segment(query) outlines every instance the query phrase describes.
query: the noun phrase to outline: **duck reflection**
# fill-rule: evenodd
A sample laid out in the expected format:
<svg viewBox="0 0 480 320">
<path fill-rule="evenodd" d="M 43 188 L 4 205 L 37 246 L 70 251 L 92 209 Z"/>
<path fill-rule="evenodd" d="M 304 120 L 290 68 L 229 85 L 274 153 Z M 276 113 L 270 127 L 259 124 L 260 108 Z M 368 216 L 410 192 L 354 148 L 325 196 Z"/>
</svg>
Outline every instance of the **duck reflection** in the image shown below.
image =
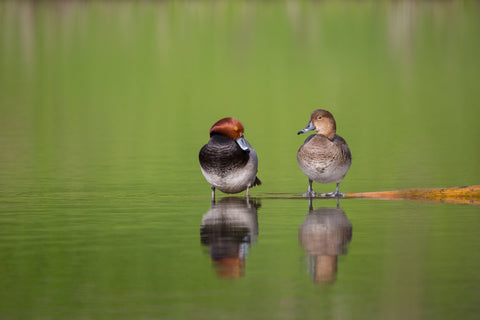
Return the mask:
<svg viewBox="0 0 480 320">
<path fill-rule="evenodd" d="M 256 241 L 258 234 L 258 227 L 257 210 L 261 205 L 255 201 L 246 199 L 231 197 L 227 197 L 217 203 L 213 203 L 210 209 L 202 218 L 200 233 L 201 237 L 201 243 L 209 248 L 212 263 L 219 277 L 224 278 L 234 278 L 243 277 L 245 270 L 245 260 L 249 246 Z"/>
<path fill-rule="evenodd" d="M 352 237 L 352 226 L 344 212 L 340 207 L 337 199 L 337 208 L 319 208 L 313 211 L 312 201 L 310 197 L 309 204 L 309 212 L 299 229 L 299 241 L 302 247 L 306 250 L 310 257 L 310 265 L 314 283 L 331 283 L 335 281 L 337 270 L 337 257 L 347 253 L 347 246 Z"/>
</svg>

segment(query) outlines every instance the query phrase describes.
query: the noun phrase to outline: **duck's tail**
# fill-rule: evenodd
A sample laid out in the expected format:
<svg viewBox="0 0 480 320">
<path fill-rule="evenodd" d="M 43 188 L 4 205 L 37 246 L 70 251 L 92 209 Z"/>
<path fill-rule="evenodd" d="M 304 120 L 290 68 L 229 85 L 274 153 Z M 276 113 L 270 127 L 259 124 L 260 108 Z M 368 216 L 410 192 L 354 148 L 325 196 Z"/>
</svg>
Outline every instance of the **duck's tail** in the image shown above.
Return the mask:
<svg viewBox="0 0 480 320">
<path fill-rule="evenodd" d="M 252 186 L 252 187 L 255 186 L 260 186 L 262 183 L 258 177 L 256 177 L 256 178 Z"/>
</svg>

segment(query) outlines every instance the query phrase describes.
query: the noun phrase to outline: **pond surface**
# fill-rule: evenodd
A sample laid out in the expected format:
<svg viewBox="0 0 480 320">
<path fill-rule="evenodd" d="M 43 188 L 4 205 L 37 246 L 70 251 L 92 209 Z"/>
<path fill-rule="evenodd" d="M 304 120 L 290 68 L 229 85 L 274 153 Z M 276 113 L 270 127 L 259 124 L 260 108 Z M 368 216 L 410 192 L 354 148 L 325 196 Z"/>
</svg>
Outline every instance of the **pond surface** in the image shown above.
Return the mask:
<svg viewBox="0 0 480 320">
<path fill-rule="evenodd" d="M 480 311 L 480 239 L 480 209 L 475 205 L 355 199 L 315 199 L 311 202 L 298 196 L 307 190 L 307 180 L 296 163 L 296 151 L 306 137 L 295 134 L 307 124 L 311 111 L 319 107 L 330 110 L 337 120 L 337 133 L 346 139 L 354 156 L 352 166 L 340 187 L 343 193 L 480 184 L 480 89 L 480 12 L 477 2 L 391 2 L 373 3 L 288 1 L 284 2 L 237 1 L 233 2 L 27 2 L 3 1 L 0 5 L 0 272 L 0 319 L 375 319 L 476 319 Z M 211 203 L 209 186 L 199 170 L 198 151 L 207 142 L 209 126 L 224 116 L 238 117 L 245 125 L 245 136 L 259 154 L 259 174 L 263 186 L 253 188 L 247 201 L 244 192 L 230 197 L 217 191 L 217 204 Z M 332 192 L 336 186 L 313 184 L 317 192 Z"/>
</svg>

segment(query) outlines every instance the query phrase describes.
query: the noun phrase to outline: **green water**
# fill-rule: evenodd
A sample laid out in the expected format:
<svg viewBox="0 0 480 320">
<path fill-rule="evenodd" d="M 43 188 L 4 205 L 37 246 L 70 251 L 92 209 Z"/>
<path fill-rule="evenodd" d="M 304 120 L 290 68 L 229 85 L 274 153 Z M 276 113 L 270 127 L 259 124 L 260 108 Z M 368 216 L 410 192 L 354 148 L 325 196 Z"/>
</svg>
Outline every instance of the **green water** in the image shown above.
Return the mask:
<svg viewBox="0 0 480 320">
<path fill-rule="evenodd" d="M 452 319 L 476 319 L 480 310 L 479 206 L 342 199 L 343 223 L 351 226 L 351 238 L 341 243 L 333 280 L 320 284 L 315 277 L 315 256 L 302 240 L 302 225 L 310 223 L 308 200 L 294 198 L 307 190 L 307 180 L 296 163 L 296 151 L 306 137 L 295 134 L 307 124 L 310 112 L 319 106 L 330 110 L 337 120 L 337 133 L 348 141 L 354 161 L 340 188 L 344 193 L 419 187 L 441 187 L 480 184 L 480 104 L 480 9 L 477 2 L 429 2 L 257 1 L 71 2 L 3 1 L 0 10 L 0 319 Z M 211 206 L 209 186 L 199 170 L 198 151 L 207 140 L 210 126 L 225 115 L 239 118 L 245 126 L 245 136 L 259 154 L 259 174 L 263 185 L 250 190 L 255 206 L 244 201 L 244 192 L 237 195 L 248 214 L 226 209 L 227 214 L 249 220 L 243 224 L 216 226 L 223 236 L 212 235 L 214 241 L 226 243 L 241 257 L 240 278 L 227 278 L 213 257 L 216 249 L 201 236 L 202 222 Z M 337 208 L 334 200 L 314 199 L 313 207 L 319 215 L 328 213 L 320 208 Z M 332 192 L 335 186 L 314 184 L 316 192 Z"/>
</svg>

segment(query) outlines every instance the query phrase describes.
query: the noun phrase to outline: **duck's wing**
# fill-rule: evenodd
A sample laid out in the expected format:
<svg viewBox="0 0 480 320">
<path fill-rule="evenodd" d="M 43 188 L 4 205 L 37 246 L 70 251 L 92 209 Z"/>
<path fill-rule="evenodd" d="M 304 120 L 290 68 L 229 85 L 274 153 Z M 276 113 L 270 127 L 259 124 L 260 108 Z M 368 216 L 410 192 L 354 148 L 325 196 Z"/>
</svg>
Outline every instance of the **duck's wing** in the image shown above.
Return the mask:
<svg viewBox="0 0 480 320">
<path fill-rule="evenodd" d="M 343 159 L 350 160 L 352 159 L 351 152 L 346 142 L 341 136 L 337 135 L 335 135 L 333 142 L 338 146 L 340 150 L 340 154 Z"/>
</svg>

